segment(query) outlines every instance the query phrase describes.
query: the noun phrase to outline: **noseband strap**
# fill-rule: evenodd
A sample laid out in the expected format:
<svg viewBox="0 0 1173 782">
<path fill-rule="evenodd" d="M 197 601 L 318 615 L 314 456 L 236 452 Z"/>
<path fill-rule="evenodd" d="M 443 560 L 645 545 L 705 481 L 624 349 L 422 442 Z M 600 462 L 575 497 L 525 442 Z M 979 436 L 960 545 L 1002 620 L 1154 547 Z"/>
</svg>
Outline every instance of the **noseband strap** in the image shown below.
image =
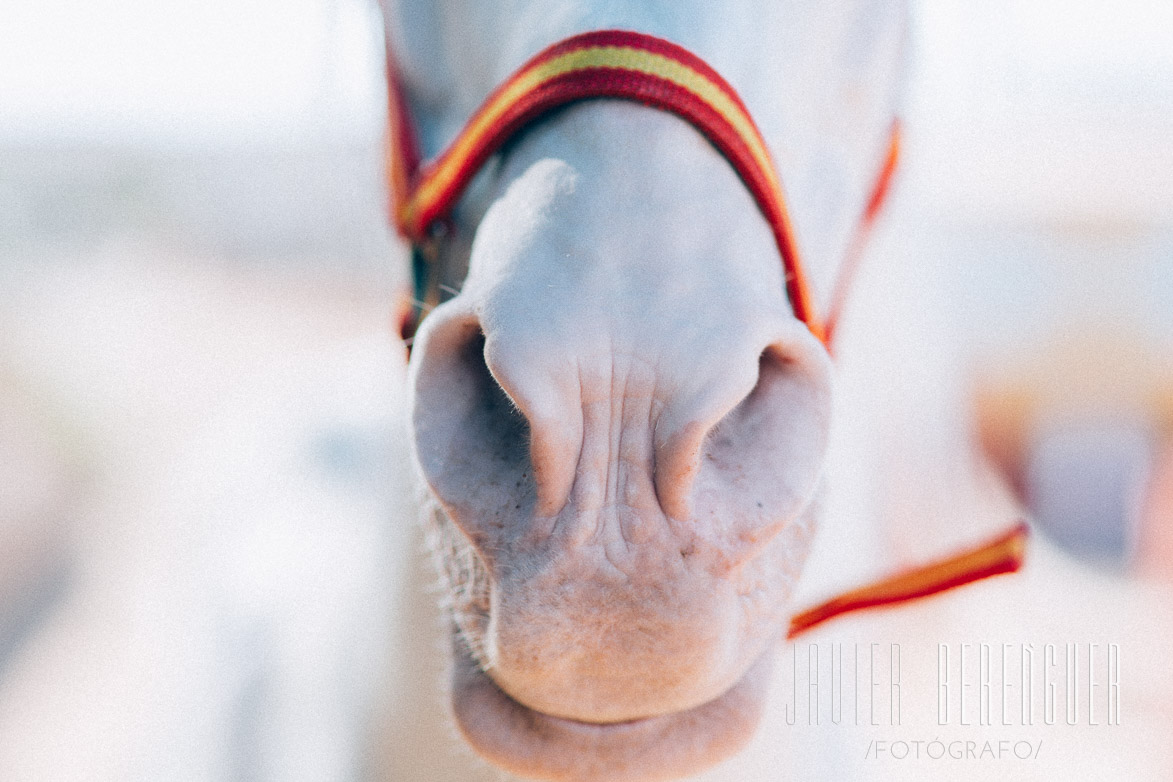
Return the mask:
<svg viewBox="0 0 1173 782">
<path fill-rule="evenodd" d="M 592 98 L 618 98 L 639 102 L 677 115 L 697 128 L 729 161 L 751 193 L 772 230 L 783 264 L 788 297 L 795 315 L 827 346 L 832 323 L 816 313 L 808 280 L 798 250 L 782 187 L 765 141 L 737 92 L 708 64 L 681 46 L 653 36 L 629 31 L 605 30 L 580 34 L 557 43 L 532 58 L 489 96 L 449 147 L 434 160 L 421 166 L 417 137 L 394 67 L 390 67 L 390 112 L 392 140 L 389 170 L 393 199 L 393 219 L 401 234 L 419 250 L 425 250 L 435 224 L 447 217 L 480 167 L 509 139 L 539 117 L 566 104 Z M 878 210 L 896 162 L 897 136 L 894 128 L 890 150 L 860 225 L 866 229 Z M 419 276 L 428 274 L 427 261 L 415 263 L 417 299 L 436 298 Z M 837 291 L 831 301 L 839 302 L 843 296 Z M 426 260 L 427 251 L 416 254 Z"/>
<path fill-rule="evenodd" d="M 427 308 L 439 303 L 439 276 L 434 268 L 434 236 L 482 165 L 510 138 L 547 112 L 570 103 L 593 98 L 615 98 L 631 100 L 675 114 L 693 125 L 724 155 L 750 191 L 771 228 L 782 259 L 787 294 L 794 313 L 827 348 L 865 240 L 889 188 L 899 151 L 899 125 L 893 125 L 889 149 L 860 219 L 839 278 L 832 292 L 830 310 L 823 318 L 816 313 L 777 171 L 762 135 L 735 90 L 705 62 L 676 44 L 643 33 L 607 29 L 574 36 L 551 46 L 531 59 L 487 98 L 449 147 L 434 160 L 422 165 L 417 136 L 392 57 L 388 56 L 389 105 L 391 140 L 389 167 L 393 223 L 414 248 L 415 308 L 402 325 L 403 337 L 410 338 Z M 861 609 L 906 602 L 998 574 L 1016 571 L 1021 565 L 1028 528 L 1022 523 L 994 540 L 949 558 L 918 567 L 847 593 L 793 617 L 788 637 L 798 635 L 837 615 Z"/>
</svg>

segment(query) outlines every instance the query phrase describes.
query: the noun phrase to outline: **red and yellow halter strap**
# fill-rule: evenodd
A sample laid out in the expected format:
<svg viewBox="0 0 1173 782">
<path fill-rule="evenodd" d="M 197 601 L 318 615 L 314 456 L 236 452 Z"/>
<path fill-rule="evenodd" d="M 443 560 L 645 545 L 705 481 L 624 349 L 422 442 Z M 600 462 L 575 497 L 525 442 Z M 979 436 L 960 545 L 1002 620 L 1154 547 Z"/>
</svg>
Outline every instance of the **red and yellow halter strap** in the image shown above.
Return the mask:
<svg viewBox="0 0 1173 782">
<path fill-rule="evenodd" d="M 645 34 L 614 29 L 581 34 L 555 44 L 532 58 L 491 94 L 453 142 L 438 158 L 422 166 L 413 124 L 396 78 L 392 72 L 390 117 L 393 142 L 389 167 L 393 199 L 393 220 L 404 237 L 418 244 L 427 240 L 431 225 L 446 217 L 478 170 L 507 140 L 535 119 L 564 104 L 590 98 L 618 98 L 632 100 L 676 114 L 696 127 L 725 156 L 747 186 L 772 229 L 784 265 L 787 293 L 795 314 L 823 343 L 828 343 L 830 324 L 816 313 L 808 280 L 797 247 L 780 180 L 765 142 L 740 97 L 726 81 L 701 59 L 674 43 Z M 862 223 L 872 222 L 896 163 L 897 136 L 894 131 L 891 148 Z"/>
<path fill-rule="evenodd" d="M 776 169 L 762 135 L 735 90 L 705 62 L 676 44 L 645 34 L 614 29 L 580 34 L 555 44 L 532 58 L 489 96 L 449 147 L 434 160 L 422 165 L 413 122 L 393 62 L 389 55 L 389 109 L 392 141 L 389 165 L 393 220 L 401 234 L 419 249 L 427 245 L 434 225 L 446 218 L 480 168 L 506 141 L 542 115 L 568 103 L 593 98 L 623 98 L 668 111 L 691 123 L 725 156 L 747 186 L 772 229 L 784 266 L 787 294 L 795 314 L 827 348 L 866 237 L 889 188 L 899 151 L 899 126 L 894 124 L 889 148 L 832 295 L 830 312 L 822 318 L 816 312 Z M 791 638 L 837 615 L 865 608 L 905 602 L 998 574 L 1016 571 L 1021 566 L 1027 529 L 1021 523 L 997 539 L 944 560 L 924 565 L 848 593 L 794 616 L 789 633 Z M 417 299 L 434 298 L 435 275 L 421 287 L 421 278 L 429 270 L 416 267 Z M 420 308 L 404 327 L 405 337 L 413 332 L 422 314 Z M 427 253 L 418 252 L 417 262 L 427 263 Z"/>
<path fill-rule="evenodd" d="M 984 543 L 937 561 L 907 570 L 837 596 L 792 616 L 786 638 L 791 639 L 835 617 L 860 610 L 902 603 L 936 594 L 994 576 L 1019 571 L 1024 561 L 1028 529 L 1025 523 L 1019 522 L 1004 533 Z"/>
</svg>

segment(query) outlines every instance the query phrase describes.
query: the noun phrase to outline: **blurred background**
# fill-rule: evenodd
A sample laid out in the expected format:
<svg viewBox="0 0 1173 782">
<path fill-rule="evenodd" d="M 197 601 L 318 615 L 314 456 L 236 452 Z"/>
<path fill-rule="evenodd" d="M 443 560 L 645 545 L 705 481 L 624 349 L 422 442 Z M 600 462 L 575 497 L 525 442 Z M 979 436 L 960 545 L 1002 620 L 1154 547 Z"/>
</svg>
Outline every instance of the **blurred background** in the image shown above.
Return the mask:
<svg viewBox="0 0 1173 782">
<path fill-rule="evenodd" d="M 1032 510 L 1037 525 L 1064 549 L 1115 572 L 1169 577 L 1173 513 L 1173 143 L 1173 4 L 1158 1 L 1070 2 L 997 0 L 991 3 L 929 2 L 918 3 L 920 58 L 912 99 L 915 138 L 906 194 L 934 225 L 917 255 L 945 259 L 944 285 L 973 405 L 970 413 L 979 440 Z"/>
<path fill-rule="evenodd" d="M 275 0 L 150 3 L 139 0 L 10 0 L 0 5 L 0 735 L 36 721 L 29 713 L 84 715 L 88 719 L 45 719 L 43 741 L 70 736 L 84 723 L 102 737 L 76 758 L 77 769 L 115 768 L 139 746 L 232 723 L 236 736 L 275 731 L 254 707 L 259 702 L 313 703 L 323 689 L 346 692 L 363 709 L 377 709 L 361 683 L 379 674 L 387 633 L 367 617 L 397 610 L 390 597 L 388 508 L 405 495 L 392 446 L 396 402 L 389 396 L 404 366 L 390 329 L 406 263 L 384 225 L 382 42 L 375 4 L 364 0 Z M 1032 512 L 1043 533 L 1080 560 L 1121 580 L 1173 581 L 1173 3 L 1166 0 L 921 0 L 915 4 L 914 77 L 908 91 L 908 144 L 898 189 L 902 230 L 883 252 L 918 261 L 905 281 L 936 301 L 924 320 L 932 334 L 912 350 L 947 351 L 965 407 L 957 426 L 971 433 Z M 249 763 L 269 763 L 276 778 L 314 778 L 311 764 L 343 756 L 354 725 L 323 707 L 288 742 L 290 753 L 213 761 L 192 749 L 184 762 L 230 764 L 207 773 L 249 776 Z M 108 726 L 145 703 L 165 715 L 119 733 Z M 64 687 L 47 687 L 78 652 L 89 660 Z M 294 605 L 300 625 L 274 629 L 263 619 Z M 226 647 L 190 643 L 213 626 Z M 161 641 L 155 628 L 181 621 L 185 631 Z M 309 677 L 297 654 L 329 662 Z M 289 654 L 275 675 L 256 661 Z M 0 761 L 22 768 L 11 740 Z M 297 633 L 302 652 L 280 643 L 281 633 Z"/>
<path fill-rule="evenodd" d="M 0 3 L 0 779 L 354 779 L 360 776 L 382 679 L 397 620 L 391 599 L 401 504 L 410 496 L 394 447 L 403 356 L 391 330 L 404 263 L 386 230 L 382 167 L 383 73 L 377 5 L 357 0 L 16 2 Z"/>
</svg>

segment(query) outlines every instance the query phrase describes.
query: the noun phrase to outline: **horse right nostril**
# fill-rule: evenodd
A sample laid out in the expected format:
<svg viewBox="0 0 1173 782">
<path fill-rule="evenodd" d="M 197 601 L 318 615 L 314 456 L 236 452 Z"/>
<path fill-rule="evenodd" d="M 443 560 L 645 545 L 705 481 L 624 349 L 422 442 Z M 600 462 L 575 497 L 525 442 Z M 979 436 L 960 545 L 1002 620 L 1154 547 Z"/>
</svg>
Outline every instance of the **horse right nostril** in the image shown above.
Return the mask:
<svg viewBox="0 0 1173 782">
<path fill-rule="evenodd" d="M 531 515 L 537 492 L 529 452 L 530 428 L 526 418 L 491 374 L 485 360 L 485 337 L 476 318 L 434 315 L 418 344 L 412 375 L 414 388 L 412 418 L 416 456 L 425 480 L 452 520 L 482 549 L 491 526 L 498 535 L 518 517 Z"/>
<path fill-rule="evenodd" d="M 485 361 L 485 335 L 478 331 L 462 348 L 459 360 L 466 369 L 465 376 L 470 400 L 464 433 L 467 437 L 466 446 L 472 449 L 479 449 L 494 471 L 521 472 L 523 477 L 529 462 L 528 447 L 531 432 L 526 418 L 493 376 Z"/>
</svg>

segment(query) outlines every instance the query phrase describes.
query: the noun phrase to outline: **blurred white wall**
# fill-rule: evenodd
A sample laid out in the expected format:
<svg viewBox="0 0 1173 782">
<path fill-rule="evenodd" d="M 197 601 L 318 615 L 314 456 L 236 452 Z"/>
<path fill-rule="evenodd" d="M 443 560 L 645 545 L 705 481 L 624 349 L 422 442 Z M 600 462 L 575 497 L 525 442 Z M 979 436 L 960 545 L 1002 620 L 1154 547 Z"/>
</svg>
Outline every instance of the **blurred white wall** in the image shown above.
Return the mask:
<svg viewBox="0 0 1173 782">
<path fill-rule="evenodd" d="M 0 141 L 112 141 L 185 147 L 222 145 L 252 141 L 336 143 L 341 140 L 368 139 L 380 133 L 383 89 L 379 37 L 374 0 L 221 0 L 153 2 L 146 0 L 92 0 L 83 4 L 64 0 L 6 0 L 0 12 Z"/>
<path fill-rule="evenodd" d="M 1173 222 L 1173 44 L 1173 2 L 1158 0 L 921 0 L 917 3 L 919 59 L 912 103 L 918 119 L 921 188 L 932 193 L 931 201 L 941 209 L 980 218 L 1022 221 Z"/>
<path fill-rule="evenodd" d="M 390 285 L 402 277 L 402 263 L 392 247 L 386 226 L 382 144 L 385 107 L 380 25 L 374 0 L 258 0 L 254 2 L 109 0 L 75 3 L 64 0 L 10 0 L 0 4 L 0 265 L 47 253 L 77 253 L 126 239 L 230 262 L 296 263 L 379 276 Z"/>
</svg>

